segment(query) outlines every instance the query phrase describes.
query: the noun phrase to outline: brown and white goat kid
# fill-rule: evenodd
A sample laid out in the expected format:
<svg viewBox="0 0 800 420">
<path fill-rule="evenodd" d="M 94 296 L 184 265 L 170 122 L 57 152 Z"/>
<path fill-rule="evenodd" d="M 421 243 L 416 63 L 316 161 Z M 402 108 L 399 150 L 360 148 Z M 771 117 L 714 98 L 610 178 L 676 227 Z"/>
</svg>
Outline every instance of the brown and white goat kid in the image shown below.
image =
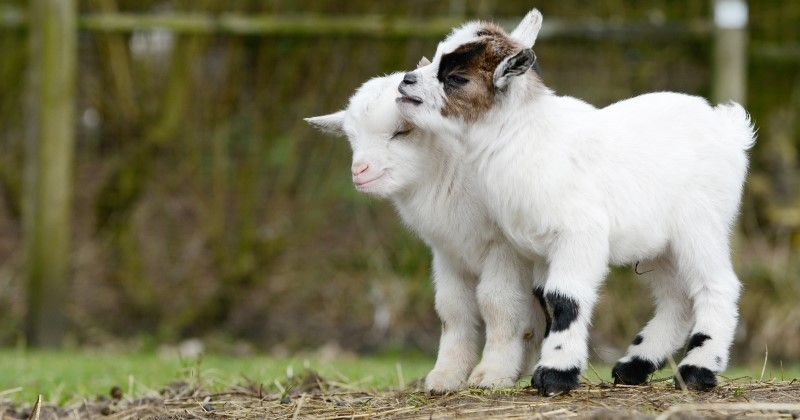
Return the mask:
<svg viewBox="0 0 800 420">
<path fill-rule="evenodd" d="M 532 293 L 532 263 L 519 255 L 505 240 L 497 227 L 489 218 L 487 208 L 477 195 L 474 174 L 464 162 L 463 146 L 455 139 L 439 137 L 414 128 L 400 116 L 395 101 L 399 96 L 396 89 L 403 77 L 402 72 L 368 81 L 355 92 L 346 110 L 305 120 L 321 130 L 348 138 L 353 151 L 352 178 L 357 190 L 367 194 L 390 199 L 404 222 L 431 247 L 433 255 L 433 280 L 435 287 L 435 307 L 443 325 L 437 362 L 425 381 L 426 390 L 439 392 L 452 391 L 469 385 L 488 388 L 513 386 L 521 375 L 531 374 L 538 348 L 546 329 L 544 308 Z M 485 325 L 485 347 L 479 364 L 481 343 L 484 339 L 482 325 Z"/>
<path fill-rule="evenodd" d="M 609 266 L 639 264 L 647 269 L 656 305 L 654 318 L 642 330 L 613 369 L 614 383 L 641 384 L 689 339 L 686 355 L 677 372 L 689 389 L 705 390 L 716 386 L 716 373 L 725 369 L 737 322 L 740 283 L 732 267 L 729 248 L 729 233 L 737 215 L 748 162 L 747 151 L 754 143 L 754 129 L 743 107 L 734 103 L 712 107 L 703 98 L 665 92 L 642 95 L 596 110 L 572 109 L 569 100 L 553 94 L 531 68 L 536 58 L 532 49 L 543 18 L 534 8 L 510 35 L 496 25 L 476 21 L 457 28 L 439 45 L 432 63 L 407 74 L 399 87 L 401 113 L 422 130 L 462 140 L 490 214 L 516 249 L 535 261 L 538 287 L 542 287 L 552 322 L 531 384 L 547 396 L 578 387 L 580 373 L 587 367 L 588 331 L 592 310 Z"/>
</svg>

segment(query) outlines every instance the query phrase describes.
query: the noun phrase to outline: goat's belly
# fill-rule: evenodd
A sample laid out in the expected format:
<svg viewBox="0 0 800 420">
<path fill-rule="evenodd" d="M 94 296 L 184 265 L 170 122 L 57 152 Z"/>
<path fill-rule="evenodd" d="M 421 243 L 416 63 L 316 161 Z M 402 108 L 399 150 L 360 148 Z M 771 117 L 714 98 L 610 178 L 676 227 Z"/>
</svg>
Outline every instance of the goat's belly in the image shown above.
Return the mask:
<svg viewBox="0 0 800 420">
<path fill-rule="evenodd" d="M 548 253 L 553 240 L 555 239 L 555 235 L 551 233 L 542 233 L 541 231 L 521 228 L 514 226 L 515 227 L 503 228 L 505 237 L 518 253 L 528 259 L 546 256 Z"/>
<path fill-rule="evenodd" d="M 652 259 L 662 254 L 666 249 L 668 242 L 668 238 L 664 233 L 651 228 L 646 230 L 645 228 L 612 233 L 609 239 L 609 256 L 610 264 L 618 266 L 633 264 L 637 262 Z"/>
</svg>

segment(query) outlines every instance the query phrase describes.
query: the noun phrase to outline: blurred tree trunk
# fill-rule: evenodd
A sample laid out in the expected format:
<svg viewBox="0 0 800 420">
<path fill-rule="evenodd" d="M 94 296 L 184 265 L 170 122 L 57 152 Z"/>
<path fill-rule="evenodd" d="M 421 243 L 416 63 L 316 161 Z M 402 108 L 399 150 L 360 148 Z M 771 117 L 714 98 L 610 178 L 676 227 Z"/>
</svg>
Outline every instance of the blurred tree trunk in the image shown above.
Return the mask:
<svg viewBox="0 0 800 420">
<path fill-rule="evenodd" d="M 31 37 L 29 138 L 27 147 L 24 222 L 24 233 L 28 295 L 26 338 L 29 346 L 59 347 L 62 343 L 64 322 L 63 317 L 67 293 L 70 267 L 69 250 L 71 212 L 74 130 L 73 124 L 76 66 L 76 2 L 72 0 L 32 0 L 30 25 Z"/>
</svg>

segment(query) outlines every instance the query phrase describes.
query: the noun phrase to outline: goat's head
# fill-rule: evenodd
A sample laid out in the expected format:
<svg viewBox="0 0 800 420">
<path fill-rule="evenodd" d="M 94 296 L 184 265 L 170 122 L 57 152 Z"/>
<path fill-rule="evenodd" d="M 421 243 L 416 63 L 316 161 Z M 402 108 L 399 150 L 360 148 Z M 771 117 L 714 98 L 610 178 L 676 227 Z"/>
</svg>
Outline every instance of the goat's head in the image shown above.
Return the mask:
<svg viewBox="0 0 800 420">
<path fill-rule="evenodd" d="M 532 48 L 541 27 L 542 15 L 536 8 L 526 15 L 517 28 L 510 35 L 494 23 L 472 22 L 455 29 L 438 47 L 432 62 L 406 74 L 399 86 L 400 97 L 398 103 L 401 114 L 418 126 L 435 131 L 447 130 L 453 134 L 458 134 L 459 122 L 475 122 L 500 101 L 510 96 L 535 92 L 541 81 L 531 69 L 536 60 Z M 511 86 L 516 83 L 525 86 Z"/>
<path fill-rule="evenodd" d="M 353 183 L 358 191 L 381 197 L 391 196 L 404 190 L 416 182 L 424 181 L 425 174 L 429 173 L 428 163 L 437 158 L 430 153 L 434 143 L 426 138 L 430 135 L 416 129 L 401 116 L 396 105 L 396 100 L 399 96 L 396 87 L 403 78 L 402 72 L 372 79 L 363 84 L 351 98 L 346 109 L 332 114 L 304 119 L 309 123 L 324 132 L 348 137 L 353 153 L 351 170 Z"/>
</svg>

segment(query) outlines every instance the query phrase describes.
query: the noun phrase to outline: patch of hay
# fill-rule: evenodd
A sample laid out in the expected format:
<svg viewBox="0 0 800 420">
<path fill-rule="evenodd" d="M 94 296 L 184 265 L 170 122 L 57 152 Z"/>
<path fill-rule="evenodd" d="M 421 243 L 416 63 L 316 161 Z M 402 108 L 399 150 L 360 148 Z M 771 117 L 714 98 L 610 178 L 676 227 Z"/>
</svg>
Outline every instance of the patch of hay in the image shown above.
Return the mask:
<svg viewBox="0 0 800 420">
<path fill-rule="evenodd" d="M 585 385 L 567 395 L 542 398 L 531 388 L 515 388 L 492 391 L 472 389 L 441 396 L 429 395 L 421 391 L 419 383 L 400 391 L 365 390 L 356 385 L 327 380 L 312 372 L 306 372 L 279 392 L 265 392 L 262 386 L 253 384 L 235 387 L 221 393 L 208 393 L 181 383 L 172 384 L 157 395 L 132 400 L 105 397 L 61 407 L 41 406 L 41 418 L 104 418 L 127 419 L 147 418 L 156 419 L 207 419 L 250 418 L 293 419 L 299 418 L 332 419 L 390 418 L 397 419 L 493 418 L 512 419 L 558 418 L 583 418 L 686 419 L 716 417 L 800 418 L 800 381 L 759 381 L 751 378 L 723 379 L 717 388 L 708 392 L 687 392 L 676 390 L 670 380 L 659 380 L 644 386 L 613 386 L 607 383 Z M 24 419 L 30 417 L 32 409 L 17 410 L 0 402 L 0 417 Z"/>
</svg>

